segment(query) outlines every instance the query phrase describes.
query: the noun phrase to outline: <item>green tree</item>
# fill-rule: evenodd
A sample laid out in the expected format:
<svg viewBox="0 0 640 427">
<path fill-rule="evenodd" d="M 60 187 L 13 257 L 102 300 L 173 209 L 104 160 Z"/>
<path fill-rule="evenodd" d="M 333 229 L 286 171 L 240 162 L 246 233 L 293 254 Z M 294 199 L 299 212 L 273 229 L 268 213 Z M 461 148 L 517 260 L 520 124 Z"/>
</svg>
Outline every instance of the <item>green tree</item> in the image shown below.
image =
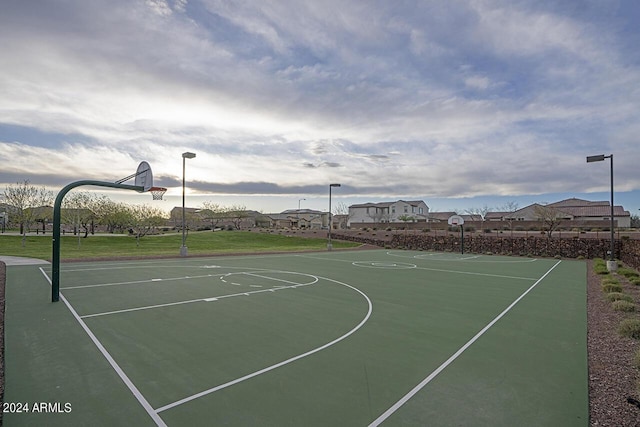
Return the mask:
<svg viewBox="0 0 640 427">
<path fill-rule="evenodd" d="M 223 206 L 213 202 L 209 201 L 202 202 L 202 206 L 199 213 L 199 214 L 203 220 L 208 221 L 211 225 L 212 231 L 215 231 L 216 226 L 221 222 L 229 210 Z"/>
<path fill-rule="evenodd" d="M 136 244 L 139 245 L 140 238 L 145 236 L 151 232 L 156 230 L 166 222 L 165 213 L 158 208 L 147 205 L 131 205 L 129 209 L 131 221 L 130 226 L 134 233 L 136 238 Z"/>
<path fill-rule="evenodd" d="M 131 213 L 129 207 L 123 203 L 116 203 L 105 196 L 101 196 L 94 200 L 92 205 L 92 209 L 96 216 L 98 223 L 106 227 L 108 233 L 122 232 L 127 229 L 132 222 Z"/>
<path fill-rule="evenodd" d="M 4 192 L 4 197 L 5 203 L 11 207 L 10 220 L 19 226 L 22 237 L 22 247 L 26 242 L 26 235 L 27 231 L 33 223 L 39 219 L 44 219 L 43 214 L 46 215 L 49 211 L 53 201 L 53 193 L 44 187 L 38 188 L 31 184 L 29 180 L 25 180 L 14 185 L 9 185 Z"/>
<path fill-rule="evenodd" d="M 72 224 L 74 228 L 74 232 L 78 237 L 78 248 L 81 244 L 81 234 L 80 229 L 84 229 L 84 238 L 88 237 L 90 225 L 97 218 L 92 210 L 93 203 L 96 198 L 92 193 L 88 192 L 73 191 L 64 198 L 62 206 L 62 218 L 63 222 Z"/>
</svg>

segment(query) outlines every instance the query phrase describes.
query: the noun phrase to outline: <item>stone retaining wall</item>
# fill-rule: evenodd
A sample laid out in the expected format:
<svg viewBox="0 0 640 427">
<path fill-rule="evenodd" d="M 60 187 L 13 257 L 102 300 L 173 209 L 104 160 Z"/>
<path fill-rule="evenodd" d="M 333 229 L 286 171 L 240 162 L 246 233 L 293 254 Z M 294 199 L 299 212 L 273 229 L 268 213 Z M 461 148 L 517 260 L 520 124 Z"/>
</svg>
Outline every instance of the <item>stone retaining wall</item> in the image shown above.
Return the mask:
<svg viewBox="0 0 640 427">
<path fill-rule="evenodd" d="M 610 248 L 610 239 L 555 238 L 539 237 L 489 237 L 481 235 L 474 235 L 464 237 L 464 253 L 485 253 L 520 256 L 539 257 L 584 258 L 600 258 L 607 259 Z M 337 233 L 331 233 L 335 239 L 353 241 L 396 249 L 427 250 L 447 252 L 461 252 L 461 240 L 459 236 L 453 235 L 446 235 L 436 236 L 425 234 L 396 234 L 385 239 L 372 236 Z M 615 257 L 635 269 L 640 269 L 640 241 L 631 239 L 617 239 L 615 243 Z"/>
</svg>

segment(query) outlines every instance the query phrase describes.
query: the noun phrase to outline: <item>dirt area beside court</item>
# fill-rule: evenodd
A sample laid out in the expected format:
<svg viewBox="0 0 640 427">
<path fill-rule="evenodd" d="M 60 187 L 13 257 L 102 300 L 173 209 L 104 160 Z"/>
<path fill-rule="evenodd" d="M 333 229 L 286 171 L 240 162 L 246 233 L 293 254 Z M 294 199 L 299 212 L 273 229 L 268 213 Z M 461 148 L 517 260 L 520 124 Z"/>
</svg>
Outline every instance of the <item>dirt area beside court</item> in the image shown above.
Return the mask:
<svg viewBox="0 0 640 427">
<path fill-rule="evenodd" d="M 640 425 L 640 408 L 635 404 L 640 398 L 638 386 L 640 379 L 640 370 L 634 367 L 634 354 L 640 347 L 638 341 L 630 338 L 623 337 L 616 331 L 620 322 L 626 315 L 621 312 L 614 311 L 601 289 L 601 278 L 593 270 L 592 261 L 588 261 L 587 281 L 588 285 L 587 307 L 588 311 L 588 351 L 590 418 L 592 426 L 631 427 Z M 623 283 L 624 292 L 634 297 L 636 307 L 640 307 L 640 288 L 628 283 Z"/>
</svg>

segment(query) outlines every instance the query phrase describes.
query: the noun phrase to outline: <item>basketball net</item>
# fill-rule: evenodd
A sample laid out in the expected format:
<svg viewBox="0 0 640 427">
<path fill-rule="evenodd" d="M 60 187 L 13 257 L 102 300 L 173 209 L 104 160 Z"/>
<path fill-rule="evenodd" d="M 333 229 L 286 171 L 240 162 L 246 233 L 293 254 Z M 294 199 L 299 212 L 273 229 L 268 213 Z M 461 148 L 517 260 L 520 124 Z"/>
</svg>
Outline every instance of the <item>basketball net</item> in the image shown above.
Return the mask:
<svg viewBox="0 0 640 427">
<path fill-rule="evenodd" d="M 148 190 L 152 195 L 153 200 L 163 200 L 163 196 L 166 192 L 168 188 L 156 187 L 152 187 Z"/>
</svg>

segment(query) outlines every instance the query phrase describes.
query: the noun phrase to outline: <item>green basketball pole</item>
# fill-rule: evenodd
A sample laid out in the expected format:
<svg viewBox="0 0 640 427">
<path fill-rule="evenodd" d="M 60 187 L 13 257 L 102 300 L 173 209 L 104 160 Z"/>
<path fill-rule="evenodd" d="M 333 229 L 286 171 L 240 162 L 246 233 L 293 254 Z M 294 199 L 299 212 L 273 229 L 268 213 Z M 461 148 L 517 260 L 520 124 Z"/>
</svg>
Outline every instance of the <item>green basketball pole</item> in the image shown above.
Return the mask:
<svg viewBox="0 0 640 427">
<path fill-rule="evenodd" d="M 89 180 L 83 180 L 71 183 L 64 187 L 57 195 L 54 205 L 53 220 L 52 263 L 52 302 L 59 302 L 60 267 L 61 213 L 61 207 L 64 196 L 74 188 L 85 185 L 89 185 L 107 187 L 121 189 L 133 190 L 139 192 L 144 192 L 145 188 L 142 186 L 128 185 L 124 184 Z"/>
</svg>

